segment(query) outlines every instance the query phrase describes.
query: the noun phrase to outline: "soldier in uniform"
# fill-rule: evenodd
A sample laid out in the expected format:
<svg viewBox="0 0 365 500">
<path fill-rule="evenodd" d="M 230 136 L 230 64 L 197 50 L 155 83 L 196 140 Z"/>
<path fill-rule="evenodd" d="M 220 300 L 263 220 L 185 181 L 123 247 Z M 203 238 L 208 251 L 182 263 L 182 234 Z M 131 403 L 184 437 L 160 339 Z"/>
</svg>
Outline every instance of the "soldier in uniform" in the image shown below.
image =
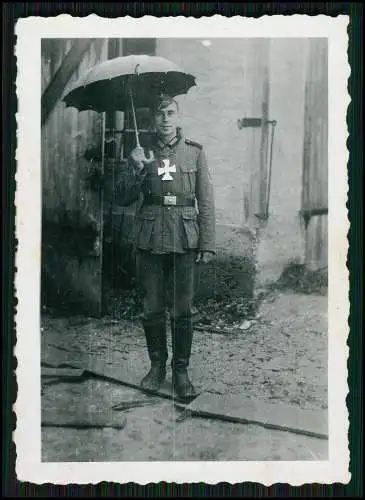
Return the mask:
<svg viewBox="0 0 365 500">
<path fill-rule="evenodd" d="M 168 357 L 166 334 L 166 307 L 169 302 L 172 339 L 172 380 L 175 393 L 183 400 L 190 400 L 196 396 L 196 391 L 189 378 L 188 371 L 193 336 L 192 315 L 192 304 L 194 292 L 194 266 L 199 263 L 207 263 L 215 255 L 215 213 L 213 189 L 204 151 L 201 145 L 183 136 L 181 129 L 178 125 L 179 111 L 177 102 L 169 96 L 160 94 L 152 106 L 156 135 L 149 155 L 140 147 L 135 148 L 130 155 L 123 184 L 122 204 L 127 205 L 138 199 L 141 193 L 143 199 L 136 221 L 136 260 L 137 278 L 143 292 L 143 324 L 151 366 L 148 373 L 141 382 L 142 388 L 157 390 L 166 377 L 166 365 Z"/>
</svg>

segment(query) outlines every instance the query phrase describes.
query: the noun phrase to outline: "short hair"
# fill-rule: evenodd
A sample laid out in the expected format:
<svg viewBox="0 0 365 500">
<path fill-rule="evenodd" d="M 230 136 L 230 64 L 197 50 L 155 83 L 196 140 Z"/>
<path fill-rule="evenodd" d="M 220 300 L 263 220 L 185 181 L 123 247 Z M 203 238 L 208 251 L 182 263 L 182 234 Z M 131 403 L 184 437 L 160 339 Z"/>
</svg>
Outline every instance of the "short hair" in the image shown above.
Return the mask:
<svg viewBox="0 0 365 500">
<path fill-rule="evenodd" d="M 178 111 L 179 109 L 178 102 L 172 97 L 170 95 L 166 94 L 160 94 L 158 97 L 153 100 L 151 108 L 154 113 L 168 106 L 173 103 L 175 103 Z"/>
</svg>

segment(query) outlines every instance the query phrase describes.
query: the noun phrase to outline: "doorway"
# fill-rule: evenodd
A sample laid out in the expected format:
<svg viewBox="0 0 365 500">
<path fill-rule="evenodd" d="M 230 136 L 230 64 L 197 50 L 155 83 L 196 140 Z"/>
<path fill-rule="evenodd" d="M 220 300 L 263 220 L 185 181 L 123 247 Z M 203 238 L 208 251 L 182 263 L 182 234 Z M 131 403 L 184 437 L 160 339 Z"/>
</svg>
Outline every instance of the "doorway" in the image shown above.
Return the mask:
<svg viewBox="0 0 365 500">
<path fill-rule="evenodd" d="M 104 143 L 104 222 L 103 249 L 103 310 L 107 313 L 116 313 L 119 317 L 124 311 L 116 311 L 120 304 L 129 302 L 133 310 L 135 289 L 134 233 L 135 223 L 135 215 L 138 208 L 138 201 L 125 208 L 115 194 L 117 185 L 122 181 L 124 169 L 128 168 L 127 161 L 131 151 L 136 146 L 132 113 L 130 109 L 125 112 L 111 112 L 106 115 L 106 121 Z M 138 54 L 155 55 L 156 49 L 156 38 L 140 38 L 138 39 L 110 39 L 108 47 L 108 58 Z M 136 108 L 136 115 L 141 146 L 148 148 L 150 143 L 153 129 L 151 113 L 149 109 Z M 129 300 L 120 300 L 127 295 Z"/>
</svg>

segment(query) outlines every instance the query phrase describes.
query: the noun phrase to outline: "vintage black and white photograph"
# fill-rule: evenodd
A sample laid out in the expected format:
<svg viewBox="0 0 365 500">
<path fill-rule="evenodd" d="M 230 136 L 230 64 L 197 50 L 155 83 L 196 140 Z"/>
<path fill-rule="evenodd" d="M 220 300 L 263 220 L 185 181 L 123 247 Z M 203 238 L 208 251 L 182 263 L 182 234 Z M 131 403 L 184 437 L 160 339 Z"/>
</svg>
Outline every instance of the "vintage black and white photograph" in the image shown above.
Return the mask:
<svg viewBox="0 0 365 500">
<path fill-rule="evenodd" d="M 291 482 L 294 469 L 319 483 L 337 472 L 339 481 L 348 476 L 346 394 L 347 330 L 347 179 L 346 120 L 348 76 L 346 18 L 307 18 L 275 23 L 275 17 L 245 31 L 219 17 L 215 31 L 201 19 L 187 27 L 188 20 L 156 19 L 156 25 L 147 19 L 123 21 L 61 17 L 57 19 L 25 20 L 18 28 L 18 186 L 17 209 L 19 242 L 17 289 L 19 306 L 17 323 L 18 335 L 18 440 L 30 428 L 38 454 L 38 481 L 78 482 L 77 466 L 88 482 L 117 479 L 121 461 L 132 474 L 117 480 L 175 480 L 174 471 L 191 465 L 200 479 L 199 465 L 242 468 L 255 464 L 259 467 L 250 480 Z M 31 50 L 36 50 L 37 63 L 26 78 Z M 32 462 L 23 445 L 23 475 Z M 160 468 L 144 474 L 137 463 Z M 39 401 L 30 410 L 25 399 L 31 395 Z M 219 480 L 219 469 L 212 469 L 211 481 Z M 98 472 L 103 463 L 109 467 L 105 476 Z M 271 477 L 268 466 L 277 467 Z"/>
</svg>

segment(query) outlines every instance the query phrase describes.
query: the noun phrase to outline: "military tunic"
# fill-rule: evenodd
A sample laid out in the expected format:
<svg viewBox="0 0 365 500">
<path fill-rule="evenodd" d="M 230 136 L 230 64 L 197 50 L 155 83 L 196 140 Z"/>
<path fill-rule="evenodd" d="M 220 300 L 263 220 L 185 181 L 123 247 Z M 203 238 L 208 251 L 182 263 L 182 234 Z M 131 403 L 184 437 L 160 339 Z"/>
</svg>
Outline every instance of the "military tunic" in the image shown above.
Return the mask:
<svg viewBox="0 0 365 500">
<path fill-rule="evenodd" d="M 190 250 L 210 251 L 215 253 L 215 212 L 213 188 L 204 150 L 201 145 L 184 137 L 179 129 L 177 135 L 169 144 L 165 144 L 156 137 L 151 148 L 154 155 L 154 161 L 139 172 L 130 158 L 123 180 L 122 189 L 119 193 L 119 204 L 127 205 L 135 201 L 142 193 L 143 201 L 136 219 L 136 248 L 156 254 L 184 253 Z M 151 196 L 159 199 L 168 201 L 175 196 L 184 200 L 194 200 L 190 206 L 178 205 L 167 205 L 150 203 Z"/>
</svg>

